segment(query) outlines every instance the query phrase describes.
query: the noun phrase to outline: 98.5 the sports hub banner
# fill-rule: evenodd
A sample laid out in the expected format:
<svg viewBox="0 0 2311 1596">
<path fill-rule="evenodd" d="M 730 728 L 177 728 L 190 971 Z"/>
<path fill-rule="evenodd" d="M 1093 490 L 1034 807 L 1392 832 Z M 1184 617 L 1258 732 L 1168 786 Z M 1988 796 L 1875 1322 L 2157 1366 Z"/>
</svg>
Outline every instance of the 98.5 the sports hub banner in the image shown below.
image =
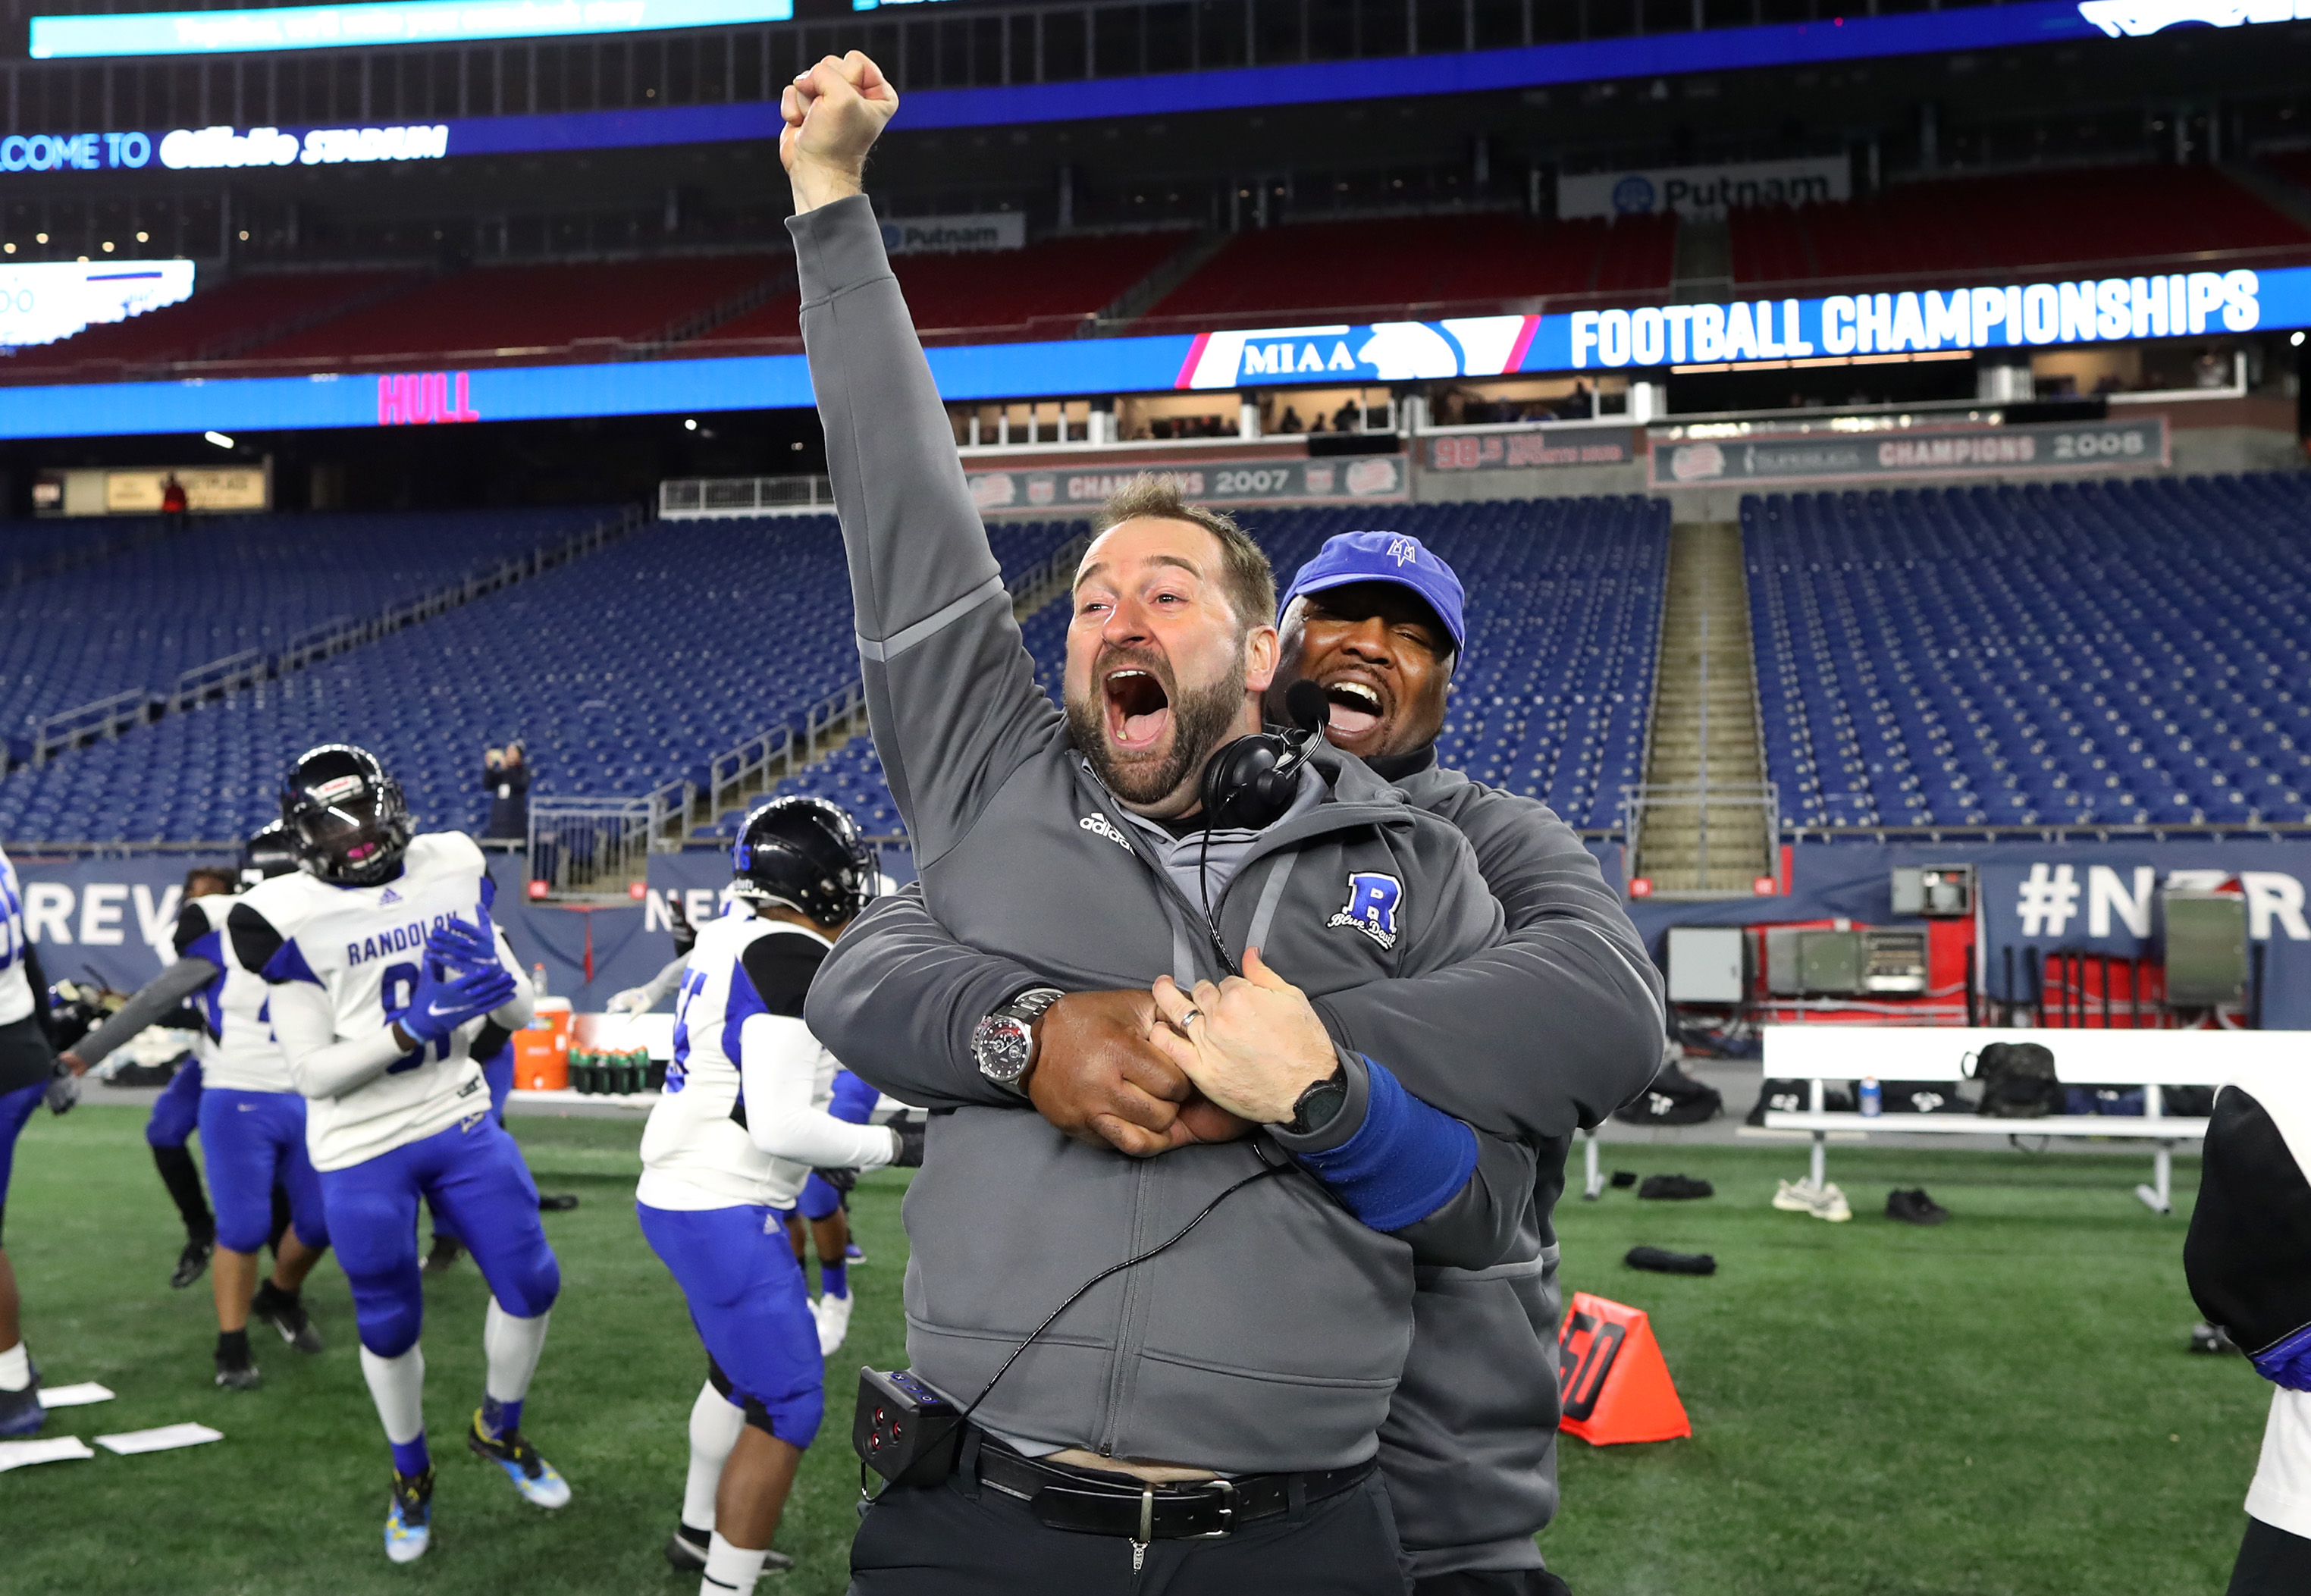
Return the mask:
<svg viewBox="0 0 2311 1596">
<path fill-rule="evenodd" d="M 1917 427 L 1879 432 L 1836 431 L 1765 432 L 1735 438 L 1655 438 L 1650 455 L 1650 484 L 1658 489 L 1715 484 L 1808 484 L 1882 479 L 2080 472 L 2118 467 L 2165 467 L 2170 463 L 2169 438 L 2164 416 L 2089 422 L 1942 428 Z"/>
</svg>

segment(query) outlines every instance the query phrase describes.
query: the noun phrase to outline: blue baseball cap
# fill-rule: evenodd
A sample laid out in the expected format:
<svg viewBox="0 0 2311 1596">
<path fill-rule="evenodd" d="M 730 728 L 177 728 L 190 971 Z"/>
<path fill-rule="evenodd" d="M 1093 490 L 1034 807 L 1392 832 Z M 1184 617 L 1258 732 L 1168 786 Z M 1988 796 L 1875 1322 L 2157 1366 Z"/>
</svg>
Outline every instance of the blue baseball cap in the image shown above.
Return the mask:
<svg viewBox="0 0 2311 1596">
<path fill-rule="evenodd" d="M 1327 539 L 1314 557 L 1299 568 L 1279 604 L 1278 622 L 1296 597 L 1356 583 L 1385 581 L 1410 589 L 1430 606 L 1451 635 L 1456 656 L 1466 651 L 1463 589 L 1454 571 L 1415 537 L 1405 534 L 1374 530 L 1342 533 Z"/>
</svg>

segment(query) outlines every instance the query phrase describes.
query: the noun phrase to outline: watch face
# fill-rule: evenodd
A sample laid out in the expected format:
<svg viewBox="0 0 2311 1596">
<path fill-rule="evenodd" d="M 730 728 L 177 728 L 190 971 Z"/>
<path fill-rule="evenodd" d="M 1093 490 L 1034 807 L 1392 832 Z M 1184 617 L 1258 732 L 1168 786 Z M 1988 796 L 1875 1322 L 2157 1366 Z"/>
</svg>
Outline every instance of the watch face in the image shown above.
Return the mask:
<svg viewBox="0 0 2311 1596">
<path fill-rule="evenodd" d="M 1025 1071 L 1030 1058 L 1032 1032 L 1026 1025 L 1007 1016 L 991 1016 L 981 1021 L 973 1037 L 973 1051 L 981 1074 L 1004 1086 L 1015 1086 Z"/>
</svg>

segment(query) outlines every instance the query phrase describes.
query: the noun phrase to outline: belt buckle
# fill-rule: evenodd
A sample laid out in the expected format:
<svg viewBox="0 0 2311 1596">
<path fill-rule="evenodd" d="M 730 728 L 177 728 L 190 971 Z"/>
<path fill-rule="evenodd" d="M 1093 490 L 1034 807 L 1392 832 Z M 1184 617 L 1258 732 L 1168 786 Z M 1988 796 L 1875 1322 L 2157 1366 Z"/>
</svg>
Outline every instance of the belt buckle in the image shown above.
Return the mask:
<svg viewBox="0 0 2311 1596">
<path fill-rule="evenodd" d="M 1224 1477 L 1205 1483 L 1217 1487 L 1221 1494 L 1220 1513 L 1223 1525 L 1218 1530 L 1181 1538 L 1190 1539 L 1209 1539 L 1227 1538 L 1232 1531 L 1235 1487 L 1232 1480 Z"/>
</svg>

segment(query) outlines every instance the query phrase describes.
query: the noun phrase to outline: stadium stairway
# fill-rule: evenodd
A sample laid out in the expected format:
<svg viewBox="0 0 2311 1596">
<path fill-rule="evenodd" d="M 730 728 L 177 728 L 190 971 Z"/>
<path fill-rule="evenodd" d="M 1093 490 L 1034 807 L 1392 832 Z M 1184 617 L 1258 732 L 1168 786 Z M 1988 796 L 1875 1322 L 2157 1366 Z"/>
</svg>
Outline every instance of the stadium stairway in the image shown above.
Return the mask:
<svg viewBox="0 0 2311 1596">
<path fill-rule="evenodd" d="M 1660 655 L 1644 787 L 1636 796 L 1635 875 L 1649 879 L 1661 896 L 1747 895 L 1757 877 L 1771 873 L 1775 817 L 1765 783 L 1740 528 L 1731 523 L 1691 523 L 1672 528 Z"/>
</svg>

